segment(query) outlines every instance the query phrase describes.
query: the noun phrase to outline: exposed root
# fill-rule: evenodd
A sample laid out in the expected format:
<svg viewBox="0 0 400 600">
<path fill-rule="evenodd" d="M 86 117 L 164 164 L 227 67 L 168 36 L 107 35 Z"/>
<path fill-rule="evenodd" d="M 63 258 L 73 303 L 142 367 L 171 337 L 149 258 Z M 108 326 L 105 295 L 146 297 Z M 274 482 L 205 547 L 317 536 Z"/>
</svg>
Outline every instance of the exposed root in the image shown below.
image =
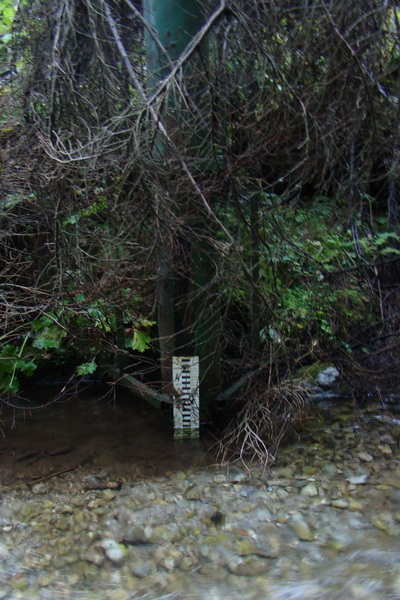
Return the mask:
<svg viewBox="0 0 400 600">
<path fill-rule="evenodd" d="M 309 395 L 303 381 L 289 380 L 267 389 L 261 389 L 259 383 L 256 390 L 252 388 L 244 407 L 228 426 L 224 432 L 222 439 L 218 443 L 218 453 L 224 463 L 240 460 L 247 469 L 247 462 L 259 461 L 265 469 L 275 461 L 276 452 L 283 440 L 294 431 L 304 417 L 306 406 L 305 400 Z"/>
</svg>

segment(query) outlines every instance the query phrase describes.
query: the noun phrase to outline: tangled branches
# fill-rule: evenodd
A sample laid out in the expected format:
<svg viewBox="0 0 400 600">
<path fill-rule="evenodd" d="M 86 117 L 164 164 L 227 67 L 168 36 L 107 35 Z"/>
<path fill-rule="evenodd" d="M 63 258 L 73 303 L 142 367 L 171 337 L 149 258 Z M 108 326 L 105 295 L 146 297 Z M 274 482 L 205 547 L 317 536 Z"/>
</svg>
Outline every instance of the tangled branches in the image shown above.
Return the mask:
<svg viewBox="0 0 400 600">
<path fill-rule="evenodd" d="M 306 400 L 309 394 L 303 381 L 287 380 L 278 385 L 265 389 L 263 382 L 259 383 L 247 392 L 246 397 L 240 399 L 246 403 L 227 428 L 218 444 L 218 449 L 222 462 L 241 460 L 245 466 L 246 462 L 259 461 L 265 468 L 274 462 L 277 451 L 283 440 L 295 431 L 304 417 L 307 407 Z"/>
<path fill-rule="evenodd" d="M 283 201 L 299 197 L 305 187 L 313 186 L 313 192 L 348 194 L 351 185 L 361 189 L 370 182 L 373 162 L 381 152 L 376 142 L 383 143 L 388 162 L 393 159 L 389 141 L 380 135 L 397 117 L 390 62 L 396 47 L 397 25 L 394 2 L 380 3 L 370 0 L 361 6 L 350 1 L 295 4 L 291 1 L 263 3 L 252 0 L 223 2 L 213 11 L 212 3 L 204 3 L 205 25 L 175 62 L 158 85 L 148 81 L 144 44 L 145 33 L 155 34 L 134 3 L 110 0 L 94 3 L 89 0 L 52 2 L 37 0 L 19 16 L 29 35 L 20 38 L 20 52 L 29 53 L 30 67 L 24 76 L 26 117 L 37 127 L 45 153 L 62 168 L 79 162 L 94 169 L 107 168 L 112 170 L 171 173 L 189 187 L 188 173 L 174 154 L 160 156 L 157 131 L 182 155 L 200 187 L 226 193 L 227 184 L 239 193 L 250 186 L 244 169 L 251 168 L 254 177 L 263 177 L 263 192 L 280 195 Z M 355 162 L 350 174 L 351 149 L 355 144 L 360 161 Z M 206 169 L 212 162 L 214 175 L 211 181 Z"/>
<path fill-rule="evenodd" d="M 9 264 L 13 264 L 12 293 L 8 301 L 18 313 L 18 290 L 28 290 L 26 304 L 40 307 L 37 292 L 48 294 L 45 305 L 69 311 L 81 322 L 82 314 L 107 313 L 102 334 L 121 333 L 141 316 L 157 322 L 159 354 L 204 352 L 204 374 L 219 362 L 221 353 L 237 361 L 239 377 L 269 356 L 270 363 L 287 360 L 286 373 L 305 356 L 309 357 L 322 339 L 334 344 L 336 331 L 348 330 L 345 321 L 369 311 L 367 294 L 384 305 L 369 244 L 374 235 L 371 198 L 375 195 L 378 212 L 387 216 L 387 229 L 394 236 L 398 225 L 398 68 L 398 13 L 396 0 L 355 2 L 351 0 L 311 2 L 240 0 L 193 2 L 201 11 L 201 25 L 179 52 L 160 36 L 138 0 L 36 0 L 20 4 L 13 52 L 25 65 L 18 78 L 21 115 L 18 133 L 32 151 L 26 162 L 17 148 L 10 163 L 8 150 L 2 168 L 12 188 L 21 174 L 19 210 L 4 210 L 2 289 L 9 293 Z M 353 238 L 338 243 L 338 234 L 319 242 L 309 223 L 321 214 L 335 211 L 334 202 L 339 208 L 346 236 L 349 222 Z M 242 414 L 252 443 L 258 449 L 256 421 L 268 424 L 270 411 L 249 399 L 249 412 Z M 23 208 L 32 193 L 34 212 L 27 221 Z M 154 70 L 154 48 L 160 61 Z M 275 403 L 285 412 L 285 403 Z"/>
</svg>

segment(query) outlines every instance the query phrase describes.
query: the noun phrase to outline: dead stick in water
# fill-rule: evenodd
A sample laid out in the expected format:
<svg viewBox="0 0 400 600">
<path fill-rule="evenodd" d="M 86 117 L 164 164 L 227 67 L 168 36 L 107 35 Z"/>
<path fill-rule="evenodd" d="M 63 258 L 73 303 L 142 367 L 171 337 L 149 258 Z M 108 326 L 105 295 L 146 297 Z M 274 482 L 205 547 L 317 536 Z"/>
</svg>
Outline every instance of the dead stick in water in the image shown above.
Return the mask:
<svg viewBox="0 0 400 600">
<path fill-rule="evenodd" d="M 70 467 L 63 469 L 59 471 L 53 472 L 47 475 L 33 480 L 28 482 L 27 483 L 26 485 L 30 486 L 50 479 L 52 478 L 75 470 L 84 464 L 90 459 L 92 455 L 91 455 L 86 458 L 78 463 Z"/>
</svg>

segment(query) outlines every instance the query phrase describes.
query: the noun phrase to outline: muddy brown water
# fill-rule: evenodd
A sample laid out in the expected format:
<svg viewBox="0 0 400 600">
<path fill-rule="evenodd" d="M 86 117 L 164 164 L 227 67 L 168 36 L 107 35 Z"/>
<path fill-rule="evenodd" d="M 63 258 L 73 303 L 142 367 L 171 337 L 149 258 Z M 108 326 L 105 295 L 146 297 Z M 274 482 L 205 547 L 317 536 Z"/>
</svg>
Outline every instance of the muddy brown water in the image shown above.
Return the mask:
<svg viewBox="0 0 400 600">
<path fill-rule="evenodd" d="M 42 392 L 31 395 L 32 409 L 26 413 L 3 408 L 0 424 L 6 436 L 0 441 L 0 475 L 3 497 L 0 533 L 0 598 L 15 600 L 96 600 L 171 599 L 182 600 L 343 600 L 400 600 L 399 534 L 400 512 L 399 420 L 396 411 L 397 401 L 386 407 L 381 401 L 357 412 L 355 406 L 337 402 L 327 406 L 327 420 L 321 413 L 300 439 L 281 448 L 278 468 L 252 476 L 242 468 L 195 469 L 215 460 L 207 451 L 208 443 L 173 442 L 171 426 L 161 413 L 127 395 L 111 401 L 93 390 L 67 402 L 56 402 L 44 410 L 33 409 L 36 402 L 46 400 Z M 119 489 L 95 487 L 103 482 L 124 482 Z M 120 552 L 120 559 L 110 552 Z"/>
<path fill-rule="evenodd" d="M 44 390 L 31 393 L 29 397 L 32 407 L 28 410 L 15 410 L 5 405 L 1 405 L 0 424 L 0 483 L 22 482 L 28 483 L 55 475 L 59 472 L 79 469 L 82 465 L 90 465 L 93 471 L 105 469 L 116 476 L 128 477 L 161 475 L 173 470 L 209 464 L 212 460 L 207 451 L 210 442 L 192 440 L 174 441 L 172 425 L 167 415 L 142 403 L 124 391 L 112 400 L 102 397 L 102 390 L 84 392 L 78 397 L 53 402 L 45 408 L 37 408 L 40 402 L 50 402 L 57 391 Z"/>
</svg>

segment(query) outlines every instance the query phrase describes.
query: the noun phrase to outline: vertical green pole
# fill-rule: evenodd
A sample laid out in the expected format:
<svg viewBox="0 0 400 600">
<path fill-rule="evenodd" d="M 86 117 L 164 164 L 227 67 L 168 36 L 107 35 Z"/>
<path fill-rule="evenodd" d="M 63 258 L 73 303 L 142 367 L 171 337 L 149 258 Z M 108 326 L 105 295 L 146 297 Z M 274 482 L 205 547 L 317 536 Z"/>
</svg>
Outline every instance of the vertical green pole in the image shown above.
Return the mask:
<svg viewBox="0 0 400 600">
<path fill-rule="evenodd" d="M 218 298 L 213 281 L 212 291 L 209 284 L 216 274 L 216 261 L 215 250 L 209 242 L 200 247 L 198 240 L 189 244 L 178 239 L 178 245 L 187 244 L 182 250 L 191 254 L 191 275 L 182 280 L 175 270 L 167 251 L 163 250 L 160 257 L 158 299 L 158 319 L 160 343 L 162 376 L 165 389 L 172 380 L 172 356 L 174 352 L 181 355 L 196 352 L 200 360 L 200 383 L 201 404 L 207 415 L 212 398 L 218 393 L 220 386 L 220 319 Z M 145 41 L 149 91 L 156 89 L 158 84 L 168 75 L 174 62 L 179 59 L 188 44 L 206 22 L 205 2 L 198 0 L 143 0 L 143 13 L 147 22 L 152 28 L 154 35 L 146 30 Z M 206 145 L 205 133 L 190 133 L 190 115 L 185 108 L 176 106 L 170 98 L 168 106 L 172 114 L 172 127 L 176 130 L 185 130 L 185 136 L 192 148 Z M 192 223 L 187 223 L 193 234 L 193 240 L 201 238 L 208 239 L 208 225 L 198 221 L 198 215 L 194 215 Z M 181 206 L 177 206 L 177 216 L 182 215 L 185 210 L 196 212 L 194 200 L 188 197 L 182 200 Z M 184 71 L 190 75 L 190 64 L 185 64 Z M 192 91 L 194 101 L 199 91 Z"/>
<path fill-rule="evenodd" d="M 189 42 L 205 23 L 204 2 L 197 0 L 143 0 L 143 11 L 144 17 L 153 30 L 162 46 L 167 51 L 166 56 L 149 31 L 145 31 L 145 42 L 147 65 L 149 76 L 150 89 L 154 88 L 169 72 L 171 63 L 179 58 Z"/>
</svg>

